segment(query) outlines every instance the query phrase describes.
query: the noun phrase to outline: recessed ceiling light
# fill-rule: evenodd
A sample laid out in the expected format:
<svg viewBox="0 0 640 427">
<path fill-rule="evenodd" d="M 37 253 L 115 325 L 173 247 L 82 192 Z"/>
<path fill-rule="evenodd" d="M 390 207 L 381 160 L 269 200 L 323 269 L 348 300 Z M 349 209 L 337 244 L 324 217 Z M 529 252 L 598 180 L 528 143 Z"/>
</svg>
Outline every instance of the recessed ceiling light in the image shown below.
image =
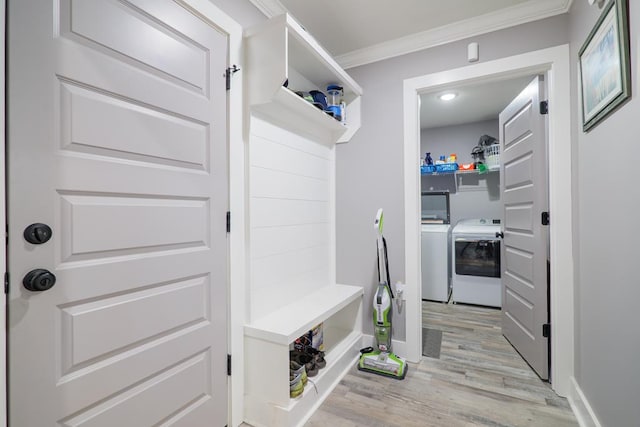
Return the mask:
<svg viewBox="0 0 640 427">
<path fill-rule="evenodd" d="M 457 94 L 452 92 L 450 93 L 445 93 L 439 96 L 439 99 L 443 101 L 448 101 L 452 100 L 457 97 Z"/>
</svg>

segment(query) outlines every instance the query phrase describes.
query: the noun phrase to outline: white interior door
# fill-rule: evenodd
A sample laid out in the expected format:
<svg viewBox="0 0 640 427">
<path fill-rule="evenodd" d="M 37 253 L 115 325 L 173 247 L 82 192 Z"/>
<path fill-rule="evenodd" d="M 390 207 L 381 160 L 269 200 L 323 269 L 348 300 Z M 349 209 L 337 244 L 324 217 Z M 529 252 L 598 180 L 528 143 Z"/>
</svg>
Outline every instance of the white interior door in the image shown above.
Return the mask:
<svg viewBox="0 0 640 427">
<path fill-rule="evenodd" d="M 9 298 L 9 393 L 11 426 L 224 426 L 227 422 L 227 304 L 225 215 L 228 203 L 226 122 L 226 96 L 223 75 L 227 60 L 227 37 L 176 3 L 168 0 L 9 0 L 8 13 L 8 200 L 10 289 Z M 30 291 L 23 286 L 23 277 L 33 269 L 46 269 L 58 278 L 50 290 Z M 22 231 L 31 223 L 44 223 L 52 227 L 52 239 L 42 244 L 27 243 Z M 33 285 L 51 285 L 52 276 L 41 276 Z"/>
<path fill-rule="evenodd" d="M 547 379 L 549 365 L 548 338 L 543 337 L 543 325 L 548 323 L 547 245 L 548 237 L 547 226 L 541 224 L 541 214 L 548 209 L 546 142 L 545 116 L 539 112 L 543 81 L 537 76 L 518 97 L 511 102 L 499 116 L 501 151 L 502 196 L 504 205 L 504 236 L 501 253 L 502 299 L 502 333 L 538 374 L 542 379 Z"/>
</svg>

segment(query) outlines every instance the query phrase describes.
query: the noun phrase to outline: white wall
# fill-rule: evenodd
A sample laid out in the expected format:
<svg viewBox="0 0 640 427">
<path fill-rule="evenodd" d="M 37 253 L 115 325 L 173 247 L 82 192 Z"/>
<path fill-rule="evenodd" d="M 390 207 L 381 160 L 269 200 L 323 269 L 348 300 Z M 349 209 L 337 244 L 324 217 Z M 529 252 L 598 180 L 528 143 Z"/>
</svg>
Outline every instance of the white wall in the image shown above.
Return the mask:
<svg viewBox="0 0 640 427">
<path fill-rule="evenodd" d="M 337 179 L 337 278 L 339 283 L 365 283 L 365 302 L 372 299 L 375 274 L 375 237 L 372 226 L 376 210 L 381 207 L 385 209 L 385 231 L 389 252 L 390 273 L 392 282 L 404 279 L 404 260 L 403 139 L 403 83 L 405 79 L 468 65 L 466 59 L 467 45 L 471 40 L 480 44 L 480 62 L 567 43 L 568 16 L 561 15 L 555 17 L 449 44 L 348 70 L 349 74 L 362 86 L 365 94 L 362 98 L 362 127 L 349 143 L 339 145 L 336 152 Z M 394 339 L 405 340 L 405 327 L 404 314 L 394 313 Z M 372 334 L 371 308 L 365 303 L 365 333 Z"/>
<path fill-rule="evenodd" d="M 250 303 L 248 323 L 298 300 L 305 295 L 336 281 L 331 258 L 334 254 L 332 233 L 333 227 L 333 197 L 334 149 L 327 144 L 321 144 L 310 138 L 291 132 L 252 116 L 251 121 L 249 166 L 250 184 L 249 193 L 250 239 L 250 283 L 248 296 Z"/>
<path fill-rule="evenodd" d="M 578 52 L 602 11 L 584 1 L 574 1 L 570 11 L 570 39 L 572 59 L 572 75 L 576 83 L 572 86 L 574 167 L 575 182 L 574 203 L 577 207 L 574 234 L 577 248 L 576 291 L 576 380 L 591 408 L 602 426 L 637 426 L 640 421 L 640 369 L 637 362 L 640 351 L 640 315 L 638 309 L 640 298 L 640 279 L 638 269 L 638 242 L 640 238 L 637 215 L 640 198 L 637 162 L 640 157 L 640 119 L 639 79 L 640 53 L 640 5 L 637 0 L 630 0 L 629 5 L 632 88 L 633 96 L 628 102 L 586 134 L 582 130 L 578 92 Z"/>
</svg>

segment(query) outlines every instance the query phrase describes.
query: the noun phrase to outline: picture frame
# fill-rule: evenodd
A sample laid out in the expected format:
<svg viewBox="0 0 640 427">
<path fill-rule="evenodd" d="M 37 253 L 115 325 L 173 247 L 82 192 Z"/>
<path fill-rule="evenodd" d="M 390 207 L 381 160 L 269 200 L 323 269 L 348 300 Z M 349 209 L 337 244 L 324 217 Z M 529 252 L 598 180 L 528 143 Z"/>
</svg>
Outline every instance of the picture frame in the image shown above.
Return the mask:
<svg viewBox="0 0 640 427">
<path fill-rule="evenodd" d="M 611 0 L 604 9 L 598 20 L 579 52 L 579 67 L 583 131 L 587 132 L 599 123 L 631 97 L 631 78 L 629 43 L 628 0 Z"/>
</svg>

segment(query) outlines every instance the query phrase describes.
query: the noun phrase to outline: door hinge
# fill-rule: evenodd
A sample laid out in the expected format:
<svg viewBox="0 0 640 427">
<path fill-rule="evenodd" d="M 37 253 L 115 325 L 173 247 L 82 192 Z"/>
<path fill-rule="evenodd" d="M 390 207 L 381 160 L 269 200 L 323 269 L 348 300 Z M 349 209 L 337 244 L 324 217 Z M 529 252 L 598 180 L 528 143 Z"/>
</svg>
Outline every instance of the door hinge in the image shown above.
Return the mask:
<svg viewBox="0 0 640 427">
<path fill-rule="evenodd" d="M 5 272 L 4 277 L 4 293 L 7 294 L 8 294 L 9 290 L 9 273 L 7 272 Z"/>
<path fill-rule="evenodd" d="M 231 229 L 231 220 L 230 211 L 227 211 L 226 216 L 226 232 L 229 233 L 230 233 Z"/>
<path fill-rule="evenodd" d="M 232 368 L 231 355 L 229 354 L 227 354 L 227 375 L 230 376 L 232 375 Z"/>
<path fill-rule="evenodd" d="M 237 72 L 241 69 L 234 64 L 226 69 L 224 74 L 223 77 L 225 77 L 226 81 L 226 91 L 230 90 L 231 86 L 231 76 Z"/>
<path fill-rule="evenodd" d="M 550 223 L 550 217 L 549 212 L 542 212 L 541 217 L 541 224 L 544 225 L 549 225 Z"/>
<path fill-rule="evenodd" d="M 551 330 L 550 329 L 550 324 L 548 323 L 542 325 L 542 333 L 543 337 L 548 338 L 550 337 Z"/>
<path fill-rule="evenodd" d="M 546 100 L 540 102 L 540 114 L 543 115 L 547 115 L 548 113 L 548 101 Z"/>
</svg>

